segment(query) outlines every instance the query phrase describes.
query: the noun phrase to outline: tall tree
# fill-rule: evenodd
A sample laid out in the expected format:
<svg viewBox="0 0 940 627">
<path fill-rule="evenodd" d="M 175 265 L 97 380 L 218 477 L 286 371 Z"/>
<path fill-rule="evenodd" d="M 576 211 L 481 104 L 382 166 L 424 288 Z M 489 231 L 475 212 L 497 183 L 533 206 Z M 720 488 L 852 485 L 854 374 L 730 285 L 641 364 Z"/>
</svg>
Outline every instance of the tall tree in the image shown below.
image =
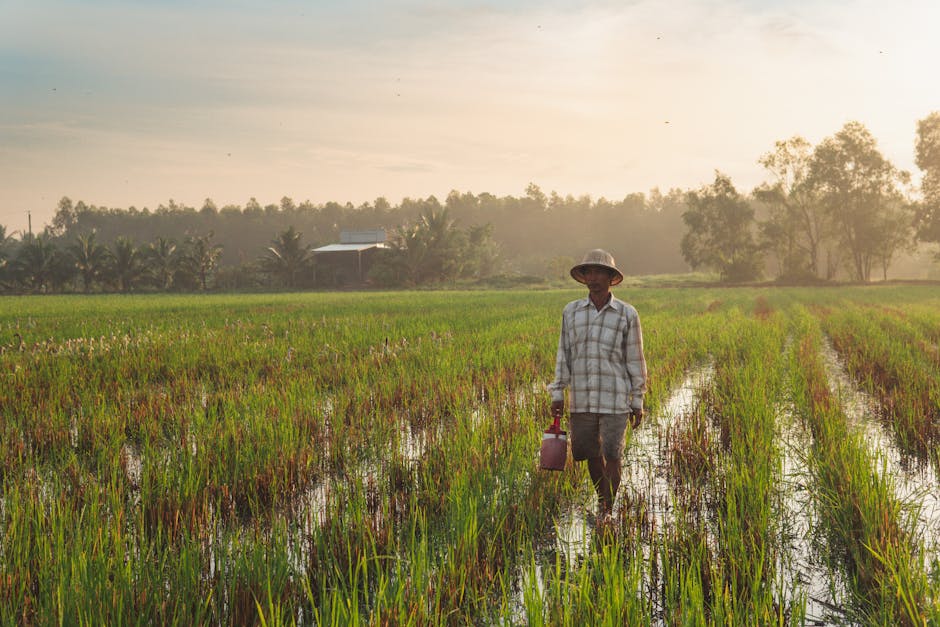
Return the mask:
<svg viewBox="0 0 940 627">
<path fill-rule="evenodd" d="M 390 242 L 390 246 L 379 258 L 371 274 L 373 278 L 383 283 L 413 285 L 463 278 L 484 276 L 491 272 L 497 253 L 497 248 L 491 237 L 491 228 L 489 224 L 469 228 L 465 231 L 458 228 L 448 209 L 437 206 L 424 211 L 413 224 L 399 227 Z"/>
<path fill-rule="evenodd" d="M 312 255 L 310 247 L 302 244 L 302 234 L 291 225 L 288 229 L 278 234 L 258 262 L 262 271 L 278 279 L 286 288 L 295 288 L 302 277 L 312 272 Z"/>
<path fill-rule="evenodd" d="M 79 235 L 76 240 L 67 249 L 75 268 L 82 279 L 83 290 L 87 293 L 106 271 L 110 262 L 110 253 L 105 246 L 97 242 L 95 230 L 85 234 Z"/>
<path fill-rule="evenodd" d="M 448 209 L 443 208 L 426 212 L 422 214 L 415 228 L 417 236 L 422 239 L 425 250 L 423 267 L 421 273 L 425 279 L 433 281 L 458 277 L 460 268 L 460 249 L 463 243 L 463 235 L 456 227 L 456 221 L 452 218 Z"/>
<path fill-rule="evenodd" d="M 35 236 L 28 235 L 21 241 L 12 264 L 14 278 L 28 288 L 37 291 L 46 291 L 51 285 L 56 269 L 56 259 L 59 253 L 48 237 L 44 235 Z"/>
<path fill-rule="evenodd" d="M 488 223 L 481 226 L 470 227 L 466 232 L 463 249 L 460 253 L 461 262 L 460 269 L 460 276 L 469 277 L 484 278 L 494 274 L 497 261 L 500 255 L 499 247 L 492 238 L 493 229 L 492 224 Z"/>
<path fill-rule="evenodd" d="M 772 180 L 756 188 L 752 195 L 768 207 L 768 217 L 761 225 L 762 236 L 767 245 L 776 255 L 780 263 L 782 276 L 787 278 L 818 277 L 820 273 L 821 246 L 831 231 L 818 198 L 809 182 L 809 175 L 812 152 L 812 145 L 799 135 L 776 143 L 774 151 L 764 154 L 758 161 L 771 174 Z"/>
<path fill-rule="evenodd" d="M 223 248 L 212 243 L 213 231 L 207 234 L 189 237 L 186 246 L 185 261 L 198 281 L 202 291 L 207 291 L 209 281 L 216 267 Z"/>
<path fill-rule="evenodd" d="M 922 200 L 917 213 L 917 226 L 918 236 L 922 241 L 940 243 L 940 111 L 932 113 L 917 123 L 916 163 L 923 173 L 921 186 L 922 192 Z"/>
<path fill-rule="evenodd" d="M 57 210 L 48 228 L 49 235 L 58 236 L 63 236 L 68 234 L 70 230 L 74 228 L 77 222 L 79 209 L 84 208 L 84 205 L 80 203 L 81 207 L 75 207 L 69 197 L 63 196 L 57 204 Z"/>
<path fill-rule="evenodd" d="M 211 198 L 206 198 L 200 210 L 200 214 L 206 217 L 211 217 L 215 216 L 218 212 L 218 208 L 214 202 Z"/>
<path fill-rule="evenodd" d="M 8 278 L 9 263 L 13 253 L 13 236 L 7 234 L 5 225 L 0 225 L 0 286 L 5 285 Z"/>
<path fill-rule="evenodd" d="M 717 270 L 722 280 L 734 282 L 752 280 L 759 277 L 762 263 L 759 249 L 754 239 L 754 210 L 747 201 L 738 194 L 729 177 L 717 171 L 714 184 L 686 193 L 687 208 L 682 217 L 688 229 L 680 244 L 683 257 L 693 268 L 706 267 Z"/>
<path fill-rule="evenodd" d="M 913 224 L 912 203 L 896 202 L 887 206 L 878 218 L 881 235 L 878 246 L 874 252 L 874 257 L 881 267 L 883 281 L 887 280 L 889 267 L 898 254 L 904 251 L 911 252 L 916 248 L 915 244 Z"/>
<path fill-rule="evenodd" d="M 118 237 L 111 248 L 109 277 L 119 292 L 127 292 L 137 287 L 145 276 L 146 270 L 141 252 L 132 240 L 124 237 Z"/>
<path fill-rule="evenodd" d="M 809 182 L 815 193 L 819 194 L 821 205 L 837 230 L 840 246 L 851 263 L 850 271 L 853 278 L 860 281 L 870 281 L 872 265 L 900 240 L 895 233 L 885 233 L 885 226 L 891 222 L 885 220 L 885 216 L 901 208 L 905 202 L 898 186 L 905 182 L 905 174 L 897 170 L 877 149 L 876 141 L 864 125 L 854 121 L 848 123 L 833 136 L 823 140 L 815 149 L 810 167 Z"/>
<path fill-rule="evenodd" d="M 422 282 L 422 275 L 425 265 L 425 258 L 427 254 L 426 240 L 419 229 L 413 225 L 403 225 L 398 227 L 389 242 L 389 248 L 381 252 L 371 273 L 376 278 L 382 283 L 393 284 L 416 285 Z"/>
<path fill-rule="evenodd" d="M 380 259 L 380 268 L 375 272 L 382 275 L 382 280 L 414 285 L 441 280 L 447 276 L 456 262 L 458 233 L 447 209 L 436 207 L 421 213 L 413 224 L 400 226 L 396 231 L 388 250 Z"/>
<path fill-rule="evenodd" d="M 163 290 L 169 290 L 172 286 L 174 277 L 180 265 L 180 258 L 177 252 L 177 246 L 175 242 L 163 237 L 157 237 L 154 241 L 148 244 L 142 251 L 143 257 L 149 273 L 157 287 Z"/>
</svg>

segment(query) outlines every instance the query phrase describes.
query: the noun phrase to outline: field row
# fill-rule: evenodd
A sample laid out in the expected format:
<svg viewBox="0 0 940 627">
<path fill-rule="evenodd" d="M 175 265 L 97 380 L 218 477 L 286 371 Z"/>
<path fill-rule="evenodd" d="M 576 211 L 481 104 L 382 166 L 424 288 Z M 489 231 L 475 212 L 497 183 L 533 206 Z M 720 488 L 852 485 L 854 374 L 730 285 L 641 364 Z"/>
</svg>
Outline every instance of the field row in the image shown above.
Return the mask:
<svg viewBox="0 0 940 627">
<path fill-rule="evenodd" d="M 547 426 L 547 383 L 551 377 L 561 309 L 577 292 L 480 292 L 191 297 L 13 299 L 0 315 L 0 474 L 0 614 L 5 622 L 215 622 L 575 624 L 588 614 L 603 624 L 663 623 L 802 624 L 811 621 L 922 624 L 940 621 L 940 564 L 935 544 L 940 410 L 940 294 L 925 287 L 833 290 L 642 290 L 626 296 L 640 311 L 650 372 L 649 418 L 631 437 L 614 525 L 594 528 L 594 495 L 584 467 L 553 474 L 537 470 L 538 433 Z"/>
</svg>

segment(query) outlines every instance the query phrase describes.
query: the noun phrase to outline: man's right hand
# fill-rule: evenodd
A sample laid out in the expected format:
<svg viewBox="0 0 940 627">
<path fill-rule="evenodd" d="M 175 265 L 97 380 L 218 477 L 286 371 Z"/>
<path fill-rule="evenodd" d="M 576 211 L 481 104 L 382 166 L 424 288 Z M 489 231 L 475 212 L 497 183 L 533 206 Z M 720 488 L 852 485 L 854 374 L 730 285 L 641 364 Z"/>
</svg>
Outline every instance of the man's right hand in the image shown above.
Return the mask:
<svg viewBox="0 0 940 627">
<path fill-rule="evenodd" d="M 559 400 L 555 400 L 551 402 L 551 414 L 553 418 L 561 418 L 563 413 L 564 401 Z"/>
<path fill-rule="evenodd" d="M 631 411 L 631 427 L 634 429 L 638 428 L 641 423 L 644 416 L 644 410 L 640 408 L 633 408 Z"/>
</svg>

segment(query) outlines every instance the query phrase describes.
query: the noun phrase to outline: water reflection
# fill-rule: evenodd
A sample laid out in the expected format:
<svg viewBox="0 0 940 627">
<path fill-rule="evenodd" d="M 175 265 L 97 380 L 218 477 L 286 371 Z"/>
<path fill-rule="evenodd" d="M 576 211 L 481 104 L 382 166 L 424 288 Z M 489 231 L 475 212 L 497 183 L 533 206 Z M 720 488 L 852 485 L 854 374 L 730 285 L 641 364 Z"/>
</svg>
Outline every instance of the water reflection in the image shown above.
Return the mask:
<svg viewBox="0 0 940 627">
<path fill-rule="evenodd" d="M 555 547 L 558 554 L 564 558 L 566 565 L 573 570 L 578 564 L 589 552 L 593 531 L 590 518 L 581 506 L 572 506 L 561 512 L 554 525 Z"/>
<path fill-rule="evenodd" d="M 859 429 L 883 473 L 891 477 L 899 499 L 916 518 L 928 564 L 940 559 L 940 486 L 934 465 L 922 462 L 903 452 L 896 443 L 892 432 L 879 418 L 880 409 L 877 400 L 870 394 L 858 386 L 848 373 L 846 366 L 830 341 L 826 337 L 822 350 L 830 392 L 838 399 L 847 418 L 854 427 Z"/>
<path fill-rule="evenodd" d="M 781 457 L 781 477 L 778 488 L 782 517 L 779 528 L 781 546 L 785 549 L 778 555 L 777 569 L 785 602 L 790 605 L 798 604 L 801 596 L 805 601 L 806 620 L 813 624 L 829 624 L 842 618 L 840 605 L 847 596 L 847 583 L 841 573 L 835 572 L 822 553 L 823 541 L 820 535 L 822 529 L 812 497 L 808 453 L 811 449 L 811 436 L 800 426 L 793 404 L 779 404 L 776 409 L 776 427 Z"/>
</svg>

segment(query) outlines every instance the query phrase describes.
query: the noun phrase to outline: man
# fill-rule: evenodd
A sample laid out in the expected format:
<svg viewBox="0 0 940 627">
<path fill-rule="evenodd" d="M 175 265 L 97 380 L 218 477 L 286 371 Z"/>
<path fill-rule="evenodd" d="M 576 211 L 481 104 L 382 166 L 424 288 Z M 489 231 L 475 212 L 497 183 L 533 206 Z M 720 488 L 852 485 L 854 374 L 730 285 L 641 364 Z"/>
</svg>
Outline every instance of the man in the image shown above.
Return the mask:
<svg viewBox="0 0 940 627">
<path fill-rule="evenodd" d="M 627 421 L 636 429 L 643 418 L 643 396 L 646 391 L 647 372 L 643 349 L 640 321 L 636 309 L 611 295 L 610 287 L 622 283 L 623 277 L 609 252 L 599 249 L 588 252 L 581 263 L 571 268 L 570 275 L 589 289 L 589 297 L 571 302 L 564 309 L 556 359 L 555 380 L 547 387 L 552 395 L 551 410 L 553 417 L 561 417 L 564 405 L 564 389 L 569 388 L 570 433 L 573 458 L 577 461 L 587 460 L 589 472 L 599 499 L 599 521 L 603 522 L 611 515 L 621 476 L 621 459 L 625 444 Z"/>
</svg>

